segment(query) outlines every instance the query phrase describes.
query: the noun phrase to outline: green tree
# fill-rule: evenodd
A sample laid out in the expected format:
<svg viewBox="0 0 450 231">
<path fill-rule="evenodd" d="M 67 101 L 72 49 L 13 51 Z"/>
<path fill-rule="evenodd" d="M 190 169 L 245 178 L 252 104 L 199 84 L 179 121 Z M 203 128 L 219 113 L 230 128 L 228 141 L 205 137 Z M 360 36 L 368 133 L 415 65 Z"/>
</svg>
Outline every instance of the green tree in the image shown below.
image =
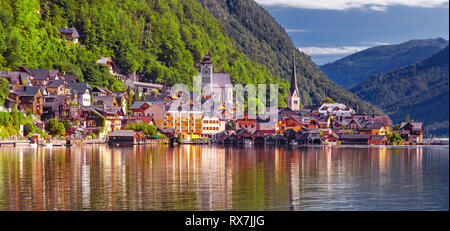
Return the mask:
<svg viewBox="0 0 450 231">
<path fill-rule="evenodd" d="M 64 136 L 66 133 L 65 128 L 63 123 L 59 122 L 54 118 L 51 118 L 45 125 L 45 129 L 49 135 L 56 136 Z"/>
<path fill-rule="evenodd" d="M 333 101 L 330 97 L 326 97 L 322 99 L 322 104 L 329 103 L 335 103 L 335 101 Z"/>
</svg>

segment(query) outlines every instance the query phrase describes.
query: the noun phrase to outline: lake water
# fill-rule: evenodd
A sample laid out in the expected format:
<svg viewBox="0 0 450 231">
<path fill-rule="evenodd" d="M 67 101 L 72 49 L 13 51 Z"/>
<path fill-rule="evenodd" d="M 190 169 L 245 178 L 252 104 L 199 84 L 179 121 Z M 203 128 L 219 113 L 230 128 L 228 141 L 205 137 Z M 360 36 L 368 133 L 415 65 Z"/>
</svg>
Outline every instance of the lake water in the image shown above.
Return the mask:
<svg viewBox="0 0 450 231">
<path fill-rule="evenodd" d="M 449 146 L 399 147 L 331 147 L 325 146 L 304 148 L 290 147 L 275 148 L 204 146 L 139 146 L 127 148 L 111 148 L 101 145 L 89 145 L 82 147 L 24 148 L 0 147 L 0 210 L 277 210 L 449 210 Z"/>
</svg>

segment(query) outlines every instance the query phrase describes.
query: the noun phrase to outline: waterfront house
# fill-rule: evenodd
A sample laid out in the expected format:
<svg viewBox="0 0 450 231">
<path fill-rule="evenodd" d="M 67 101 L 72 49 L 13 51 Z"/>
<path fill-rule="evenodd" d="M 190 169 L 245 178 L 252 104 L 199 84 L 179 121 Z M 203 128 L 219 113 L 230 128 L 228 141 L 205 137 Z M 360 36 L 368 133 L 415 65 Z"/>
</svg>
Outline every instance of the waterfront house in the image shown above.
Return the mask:
<svg viewBox="0 0 450 231">
<path fill-rule="evenodd" d="M 388 143 L 388 136 L 386 135 L 372 135 L 370 142 L 370 144 L 383 145 L 389 144 Z"/>
<path fill-rule="evenodd" d="M 246 129 L 252 133 L 256 131 L 257 129 L 257 122 L 256 118 L 249 118 L 247 113 L 246 115 L 245 113 L 244 118 L 238 119 L 237 118 L 235 122 L 236 126 L 236 130 L 242 129 Z"/>
<path fill-rule="evenodd" d="M 253 135 L 249 130 L 245 129 L 241 129 L 236 132 L 236 136 L 239 144 L 252 143 L 253 143 L 254 139 Z"/>
<path fill-rule="evenodd" d="M 132 146 L 138 144 L 144 139 L 143 135 L 136 132 L 132 130 L 119 130 L 117 131 L 111 132 L 108 137 L 108 145 L 121 146 Z"/>
<path fill-rule="evenodd" d="M 254 141 L 255 144 L 263 144 L 265 143 L 266 133 L 265 135 L 262 131 L 258 130 L 256 131 L 252 134 Z"/>
<path fill-rule="evenodd" d="M 297 116 L 285 116 L 281 118 L 281 123 L 280 132 L 283 132 L 287 130 L 291 129 L 297 132 L 298 131 L 304 126 L 307 126 L 301 120 L 301 118 Z"/>
<path fill-rule="evenodd" d="M 341 133 L 339 141 L 340 140 L 342 144 L 363 145 L 365 145 L 369 144 L 371 139 L 372 135 L 368 134 L 342 134 Z"/>
<path fill-rule="evenodd" d="M 413 122 L 402 122 L 400 125 L 400 130 L 403 131 L 408 131 L 409 133 L 409 141 L 411 141 L 417 143 L 422 143 L 424 127 L 423 122 L 415 122 L 411 121 Z"/>
<path fill-rule="evenodd" d="M 364 127 L 360 129 L 360 133 L 363 134 L 370 134 L 374 136 L 381 136 L 386 135 L 389 131 L 390 130 L 386 130 L 386 126 L 385 126 L 381 123 L 373 123 L 373 121 L 372 121 L 365 123 Z"/>
<path fill-rule="evenodd" d="M 202 137 L 206 137 L 225 131 L 225 121 L 221 120 L 216 116 L 214 116 L 204 115 L 202 119 Z"/>
</svg>

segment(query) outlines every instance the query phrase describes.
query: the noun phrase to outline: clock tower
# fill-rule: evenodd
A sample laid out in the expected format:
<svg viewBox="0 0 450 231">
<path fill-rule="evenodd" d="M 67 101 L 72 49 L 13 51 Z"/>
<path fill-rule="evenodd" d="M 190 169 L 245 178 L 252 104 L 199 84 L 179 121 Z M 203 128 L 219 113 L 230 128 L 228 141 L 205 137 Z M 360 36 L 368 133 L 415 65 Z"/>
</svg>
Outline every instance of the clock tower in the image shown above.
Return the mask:
<svg viewBox="0 0 450 231">
<path fill-rule="evenodd" d="M 213 64 L 211 60 L 211 57 L 208 51 L 203 58 L 202 62 L 201 63 L 201 74 L 202 90 L 204 86 L 209 86 L 210 93 L 211 91 L 212 93 L 213 74 Z"/>
</svg>

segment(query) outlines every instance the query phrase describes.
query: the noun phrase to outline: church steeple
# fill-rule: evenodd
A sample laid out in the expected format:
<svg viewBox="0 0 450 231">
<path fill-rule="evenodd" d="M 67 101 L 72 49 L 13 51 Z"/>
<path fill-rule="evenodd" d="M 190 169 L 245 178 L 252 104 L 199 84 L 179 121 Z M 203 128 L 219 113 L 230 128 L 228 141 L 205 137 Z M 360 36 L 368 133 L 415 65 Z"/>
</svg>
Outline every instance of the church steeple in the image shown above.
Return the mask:
<svg viewBox="0 0 450 231">
<path fill-rule="evenodd" d="M 298 85 L 296 73 L 295 50 L 293 54 L 293 63 L 292 74 L 291 78 L 289 95 L 288 102 L 288 107 L 292 110 L 300 110 L 300 94 L 298 89 Z"/>
<path fill-rule="evenodd" d="M 290 87 L 290 93 L 293 94 L 293 92 L 297 90 L 298 92 L 298 87 L 296 73 L 296 67 L 295 56 L 295 52 L 294 50 L 293 57 L 293 64 L 291 80 Z"/>
</svg>

